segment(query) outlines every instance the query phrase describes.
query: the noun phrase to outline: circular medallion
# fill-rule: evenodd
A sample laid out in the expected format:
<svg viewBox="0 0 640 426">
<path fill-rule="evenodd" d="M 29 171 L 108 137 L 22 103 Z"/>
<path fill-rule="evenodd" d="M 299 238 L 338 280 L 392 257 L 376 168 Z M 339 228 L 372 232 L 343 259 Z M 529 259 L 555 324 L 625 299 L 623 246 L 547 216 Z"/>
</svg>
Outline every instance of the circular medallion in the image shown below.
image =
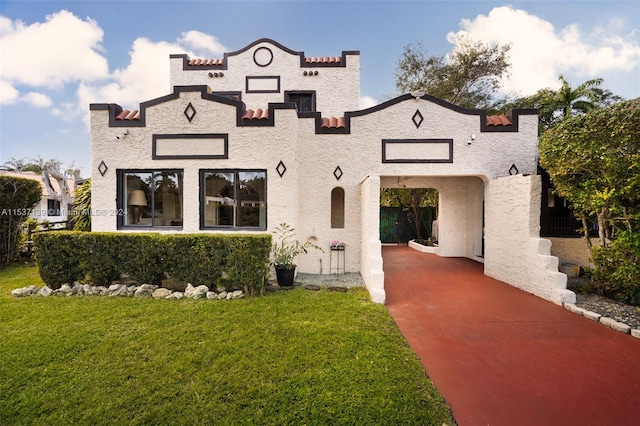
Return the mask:
<svg viewBox="0 0 640 426">
<path fill-rule="evenodd" d="M 254 51 L 253 59 L 256 64 L 261 67 L 265 67 L 271 64 L 273 57 L 273 53 L 269 48 L 265 47 L 260 47 Z"/>
</svg>

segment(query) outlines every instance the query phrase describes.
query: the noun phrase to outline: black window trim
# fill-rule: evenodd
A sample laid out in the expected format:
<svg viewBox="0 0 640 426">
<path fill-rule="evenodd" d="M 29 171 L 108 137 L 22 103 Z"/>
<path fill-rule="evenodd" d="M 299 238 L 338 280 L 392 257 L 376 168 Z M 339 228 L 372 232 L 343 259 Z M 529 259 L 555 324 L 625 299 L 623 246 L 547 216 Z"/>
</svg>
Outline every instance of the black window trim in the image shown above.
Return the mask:
<svg viewBox="0 0 640 426">
<path fill-rule="evenodd" d="M 284 103 L 295 103 L 295 101 L 291 100 L 290 95 L 310 95 L 311 97 L 312 110 L 311 113 L 315 113 L 317 111 L 316 104 L 316 90 L 290 90 L 288 91 L 284 91 Z M 296 107 L 297 114 L 309 114 L 309 112 L 305 112 L 297 111 Z"/>
<path fill-rule="evenodd" d="M 267 193 L 268 189 L 268 174 L 266 169 L 254 168 L 245 169 L 241 168 L 208 168 L 204 169 L 199 169 L 199 230 L 211 230 L 232 232 L 239 231 L 247 231 L 262 232 L 268 230 L 268 197 Z M 263 172 L 265 176 L 265 186 L 264 190 L 265 204 L 265 227 L 239 227 L 226 225 L 212 226 L 205 226 L 205 173 L 234 173 L 234 186 L 238 180 L 237 172 Z"/>
<path fill-rule="evenodd" d="M 184 169 L 170 168 L 144 168 L 140 169 L 116 169 L 117 183 L 116 182 L 117 188 L 116 205 L 117 209 L 116 215 L 117 223 L 117 229 L 120 230 L 125 229 L 129 230 L 133 229 L 144 230 L 160 230 L 164 229 L 171 230 L 182 230 L 184 225 Z M 183 201 L 182 211 L 183 221 L 183 225 L 170 225 L 166 226 L 144 225 L 128 225 L 124 223 L 125 209 L 125 203 L 124 201 L 126 197 L 125 190 L 125 175 L 128 173 L 167 173 L 182 173 L 183 183 L 183 193 L 182 197 Z M 151 203 L 154 204 L 154 193 L 151 191 Z"/>
</svg>

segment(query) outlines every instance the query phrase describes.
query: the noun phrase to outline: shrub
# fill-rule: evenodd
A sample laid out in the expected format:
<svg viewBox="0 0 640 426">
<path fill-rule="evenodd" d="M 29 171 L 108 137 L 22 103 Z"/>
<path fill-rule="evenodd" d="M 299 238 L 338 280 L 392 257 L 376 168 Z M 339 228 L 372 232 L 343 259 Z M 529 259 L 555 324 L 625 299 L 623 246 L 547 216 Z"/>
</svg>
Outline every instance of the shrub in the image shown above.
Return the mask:
<svg viewBox="0 0 640 426">
<path fill-rule="evenodd" d="M 26 220 L 32 210 L 37 204 L 41 198 L 42 190 L 39 182 L 34 180 L 7 176 L 0 176 L 0 265 L 6 265 L 13 261 L 17 256 L 22 223 Z"/>
<path fill-rule="evenodd" d="M 271 244 L 271 236 L 266 234 L 255 235 L 247 234 L 200 234 L 166 235 L 146 233 L 110 233 L 54 232 L 37 234 L 34 242 L 36 249 L 36 258 L 43 281 L 52 288 L 58 288 L 63 283 L 83 280 L 98 285 L 107 285 L 123 275 L 140 284 L 145 283 L 161 285 L 163 278 L 169 276 L 174 284 L 178 282 L 189 282 L 195 285 L 205 285 L 212 289 L 219 285 L 229 289 L 241 286 L 248 295 L 263 294 L 265 279 L 268 273 L 268 261 Z"/>
<path fill-rule="evenodd" d="M 589 277 L 595 281 L 595 290 L 599 293 L 633 305 L 640 305 L 640 233 L 624 231 L 619 233 L 617 238 L 609 245 L 604 247 L 594 247 L 592 257 L 595 267 L 589 270 Z"/>
</svg>

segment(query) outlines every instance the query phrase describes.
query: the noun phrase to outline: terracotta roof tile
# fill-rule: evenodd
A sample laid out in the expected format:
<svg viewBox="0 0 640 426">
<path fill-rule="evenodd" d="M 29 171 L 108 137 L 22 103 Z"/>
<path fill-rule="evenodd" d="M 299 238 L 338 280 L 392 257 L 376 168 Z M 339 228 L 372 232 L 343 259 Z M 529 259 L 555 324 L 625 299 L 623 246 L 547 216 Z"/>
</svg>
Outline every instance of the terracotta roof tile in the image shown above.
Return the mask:
<svg viewBox="0 0 640 426">
<path fill-rule="evenodd" d="M 201 59 L 195 58 L 197 59 L 191 59 L 188 61 L 188 65 L 191 66 L 204 66 L 219 65 L 223 65 L 223 59 Z"/>
<path fill-rule="evenodd" d="M 346 126 L 344 117 L 337 117 L 339 118 L 334 117 L 324 118 L 323 116 L 321 127 L 324 128 L 345 128 Z"/>
<path fill-rule="evenodd" d="M 269 118 L 268 109 L 263 110 L 261 109 L 251 110 L 253 109 L 247 109 L 243 116 L 242 115 L 242 120 L 256 120 L 267 119 Z"/>
<path fill-rule="evenodd" d="M 499 115 L 495 115 L 487 116 L 486 121 L 486 125 L 489 126 L 509 126 L 513 124 L 511 120 L 507 115 L 503 114 Z"/>
<path fill-rule="evenodd" d="M 310 64 L 319 63 L 340 63 L 342 58 L 340 57 L 305 57 L 305 63 L 312 63 Z"/>
<path fill-rule="evenodd" d="M 123 109 L 115 118 L 116 120 L 121 121 L 139 121 L 140 119 L 140 112 L 137 110 L 129 110 Z"/>
</svg>

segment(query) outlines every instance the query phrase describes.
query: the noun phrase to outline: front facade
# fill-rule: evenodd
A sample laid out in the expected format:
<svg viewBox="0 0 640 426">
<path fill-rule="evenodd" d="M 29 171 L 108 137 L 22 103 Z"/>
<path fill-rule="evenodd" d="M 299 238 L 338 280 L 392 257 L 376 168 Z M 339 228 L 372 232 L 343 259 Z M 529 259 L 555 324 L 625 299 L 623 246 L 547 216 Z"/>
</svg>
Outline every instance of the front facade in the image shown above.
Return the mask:
<svg viewBox="0 0 640 426">
<path fill-rule="evenodd" d="M 310 239 L 326 249 L 324 254 L 317 250 L 296 259 L 300 272 L 330 274 L 330 242 L 337 240 L 345 243 L 344 264 L 346 272 L 361 272 L 374 301 L 385 302 L 379 230 L 380 189 L 386 187 L 430 187 L 439 190 L 439 256 L 465 256 L 485 263 L 485 273 L 557 302 L 570 298 L 564 275 L 557 272 L 557 259 L 552 257 L 539 235 L 540 179 L 536 176 L 537 116 L 534 110 L 516 110 L 508 115 L 488 116 L 482 111 L 464 109 L 421 93 L 407 94 L 365 110 L 359 110 L 360 54 L 356 51 L 344 51 L 337 57 L 311 58 L 268 39 L 261 39 L 220 59 L 192 59 L 184 55 L 171 55 L 171 87 L 167 96 L 141 103 L 138 110 L 124 110 L 116 104 L 91 104 L 92 184 L 93 231 L 226 232 L 272 232 L 281 222 L 294 226 L 301 240 Z"/>
</svg>

